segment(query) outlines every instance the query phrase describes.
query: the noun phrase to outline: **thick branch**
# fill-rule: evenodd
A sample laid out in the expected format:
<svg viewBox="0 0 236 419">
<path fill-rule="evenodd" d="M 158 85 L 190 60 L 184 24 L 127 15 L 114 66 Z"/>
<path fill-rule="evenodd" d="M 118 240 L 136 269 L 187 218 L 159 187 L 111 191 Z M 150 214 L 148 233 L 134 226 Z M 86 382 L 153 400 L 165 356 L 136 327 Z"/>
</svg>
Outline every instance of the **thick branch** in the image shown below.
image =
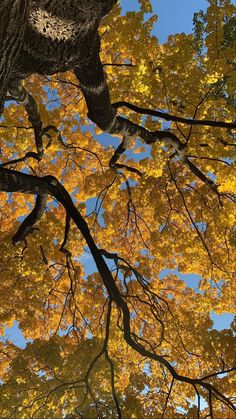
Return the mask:
<svg viewBox="0 0 236 419">
<path fill-rule="evenodd" d="M 9 92 L 13 98 L 18 102 L 23 104 L 28 115 L 28 118 L 32 125 L 34 132 L 36 146 L 39 158 L 42 158 L 43 153 L 42 132 L 42 123 L 40 114 L 36 103 L 34 99 L 27 91 L 24 87 L 21 81 L 15 81 L 10 84 L 9 88 Z"/>
<path fill-rule="evenodd" d="M 32 228 L 35 223 L 41 218 L 45 210 L 46 206 L 47 198 L 47 194 L 43 194 L 45 195 L 39 195 L 37 196 L 35 206 L 31 213 L 27 216 L 20 226 L 17 232 L 13 237 L 12 240 L 14 244 L 16 244 L 23 240 Z"/>
<path fill-rule="evenodd" d="M 34 159 L 39 161 L 40 159 L 38 153 L 32 152 L 27 152 L 24 156 L 20 158 L 7 161 L 8 162 L 0 163 L 1 168 L 2 167 L 5 167 L 10 165 L 14 165 L 27 160 L 30 158 L 34 158 Z"/>
<path fill-rule="evenodd" d="M 123 139 L 123 140 L 116 150 L 115 151 L 111 159 L 110 158 L 109 167 L 113 170 L 122 169 L 122 168 L 126 169 L 131 172 L 135 173 L 140 176 L 142 176 L 142 173 L 136 168 L 131 167 L 124 164 L 121 164 L 117 163 L 117 162 L 121 155 L 122 154 L 125 152 L 128 146 L 129 140 L 129 138 L 124 136 Z"/>
<path fill-rule="evenodd" d="M 113 103 L 112 106 L 116 109 L 117 109 L 121 107 L 126 107 L 132 110 L 137 113 L 148 115 L 161 118 L 162 119 L 169 121 L 173 121 L 189 125 L 197 125 L 217 127 L 236 129 L 236 123 L 234 122 L 230 123 L 222 121 L 202 120 L 184 118 L 166 113 L 167 112 L 153 110 L 139 107 L 128 102 L 124 101 L 120 101 L 120 102 Z"/>
<path fill-rule="evenodd" d="M 81 88 L 85 98 L 88 109 L 88 117 L 94 122 L 103 130 L 109 130 L 113 123 L 115 118 L 115 112 L 112 108 L 111 105 L 109 92 L 99 55 L 95 54 L 92 58 L 90 64 L 85 68 L 81 68 L 79 67 L 74 69 L 75 75 L 79 80 Z"/>
<path fill-rule="evenodd" d="M 136 137 L 138 136 L 143 139 L 145 143 L 149 145 L 158 141 L 162 141 L 166 146 L 173 147 L 176 153 L 179 157 L 183 164 L 187 166 L 195 176 L 196 176 L 203 182 L 209 186 L 215 194 L 216 193 L 219 197 L 219 193 L 216 185 L 189 160 L 185 155 L 186 145 L 182 143 L 176 135 L 171 132 L 167 131 L 154 131 L 152 132 L 122 117 L 117 117 L 114 125 L 111 130 L 110 129 L 111 134 L 123 134 L 123 140 L 116 150 L 113 156 L 110 161 L 110 167 L 114 169 L 119 167 L 117 162 L 121 154 L 125 152 L 128 147 L 129 143 L 129 138 Z"/>
<path fill-rule="evenodd" d="M 13 192 L 19 192 L 32 194 L 39 195 L 44 195 L 47 191 L 47 185 L 44 180 L 44 178 L 37 177 L 32 175 L 25 174 L 14 170 L 10 170 L 2 167 L 0 167 L 0 191 Z"/>
</svg>

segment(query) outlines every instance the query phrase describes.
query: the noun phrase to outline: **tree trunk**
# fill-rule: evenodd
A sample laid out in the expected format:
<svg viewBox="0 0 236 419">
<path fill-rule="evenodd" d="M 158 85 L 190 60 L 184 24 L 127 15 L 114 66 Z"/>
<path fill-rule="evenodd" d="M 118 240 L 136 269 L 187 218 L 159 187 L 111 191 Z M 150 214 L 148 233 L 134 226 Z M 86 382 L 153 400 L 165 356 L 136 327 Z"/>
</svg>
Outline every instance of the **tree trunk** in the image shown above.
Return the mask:
<svg viewBox="0 0 236 419">
<path fill-rule="evenodd" d="M 21 46 L 26 22 L 26 13 L 28 4 L 28 0 L 1 0 L 0 5 L 0 114 L 1 114 L 7 90 L 8 83 L 13 65 Z"/>
</svg>

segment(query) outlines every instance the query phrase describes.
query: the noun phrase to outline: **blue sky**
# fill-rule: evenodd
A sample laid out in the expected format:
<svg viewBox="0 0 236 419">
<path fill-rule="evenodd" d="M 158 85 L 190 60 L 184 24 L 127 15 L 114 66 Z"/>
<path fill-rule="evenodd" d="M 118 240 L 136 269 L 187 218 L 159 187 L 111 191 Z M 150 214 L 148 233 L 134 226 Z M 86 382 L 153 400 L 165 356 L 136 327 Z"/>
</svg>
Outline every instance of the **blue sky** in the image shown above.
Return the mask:
<svg viewBox="0 0 236 419">
<path fill-rule="evenodd" d="M 155 26 L 154 33 L 158 38 L 160 43 L 165 42 L 170 34 L 181 33 L 181 32 L 190 33 L 192 32 L 192 26 L 193 16 L 194 12 L 201 10 L 205 10 L 208 5 L 208 0 L 152 0 L 153 12 L 158 15 L 158 21 Z M 138 0 L 121 0 L 122 9 L 124 13 L 131 10 L 139 10 L 139 5 Z"/>
</svg>

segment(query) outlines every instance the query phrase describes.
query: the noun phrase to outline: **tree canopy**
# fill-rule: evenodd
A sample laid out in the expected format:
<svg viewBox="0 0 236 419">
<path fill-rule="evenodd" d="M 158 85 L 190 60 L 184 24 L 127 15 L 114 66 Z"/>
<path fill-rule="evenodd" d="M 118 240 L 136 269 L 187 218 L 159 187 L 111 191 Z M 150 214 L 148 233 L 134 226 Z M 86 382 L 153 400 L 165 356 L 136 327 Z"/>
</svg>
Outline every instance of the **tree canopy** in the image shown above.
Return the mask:
<svg viewBox="0 0 236 419">
<path fill-rule="evenodd" d="M 119 128 L 109 130 L 90 115 L 94 104 L 82 82 L 70 71 L 48 75 L 34 74 L 25 79 L 18 97 L 14 94 L 14 85 L 9 86 L 0 123 L 0 197 L 1 213 L 0 236 L 1 246 L 0 261 L 1 273 L 0 306 L 1 331 L 0 350 L 0 418 L 89 418 L 231 419 L 235 418 L 235 321 L 228 329 L 216 330 L 209 314 L 235 313 L 235 247 L 236 243 L 235 216 L 236 191 L 235 168 L 236 133 L 235 112 L 235 8 L 231 0 L 209 0 L 207 10 L 194 14 L 194 33 L 171 35 L 166 43 L 160 44 L 152 32 L 156 19 L 149 0 L 139 0 L 140 10 L 122 14 L 118 3 L 101 22 L 99 28 L 101 43 L 100 57 L 107 80 L 112 106 L 108 110 L 100 103 L 100 113 L 116 115 Z M 5 329 L 18 322 L 25 339 L 24 348 L 4 337 Z M 9 65 L 0 67 L 1 97 L 5 97 L 12 66 L 11 58 Z M 0 50 L 5 63 L 9 47 L 10 58 L 17 52 L 2 41 Z M 27 1 L 6 1 L 16 3 L 24 20 Z M 190 287 L 183 278 L 195 273 Z M 5 32 L 1 29 L 0 36 L 3 41 Z M 15 33 L 20 33 L 22 20 Z M 7 14 L 8 24 L 13 17 Z"/>
</svg>

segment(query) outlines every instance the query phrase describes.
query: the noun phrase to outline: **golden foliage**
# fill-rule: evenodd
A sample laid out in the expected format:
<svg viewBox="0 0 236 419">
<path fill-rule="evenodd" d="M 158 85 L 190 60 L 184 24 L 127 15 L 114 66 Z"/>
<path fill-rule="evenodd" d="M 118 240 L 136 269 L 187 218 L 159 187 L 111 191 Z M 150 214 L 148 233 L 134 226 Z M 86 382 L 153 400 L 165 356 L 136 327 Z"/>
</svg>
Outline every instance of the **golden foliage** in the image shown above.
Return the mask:
<svg viewBox="0 0 236 419">
<path fill-rule="evenodd" d="M 202 172 L 218 186 L 218 195 L 183 164 L 164 143 L 153 144 L 149 149 L 135 139 L 119 162 L 137 169 L 142 175 L 126 170 L 114 172 L 108 166 L 118 140 L 95 131 L 86 116 L 87 110 L 73 73 L 67 73 L 46 78 L 35 76 L 26 81 L 26 86 L 39 104 L 44 126 L 53 125 L 61 132 L 61 138 L 54 132 L 44 139 L 44 158 L 39 162 L 28 160 L 17 165 L 17 169 L 41 176 L 51 174 L 61 181 L 86 219 L 98 246 L 118 255 L 139 272 L 138 278 L 123 262 L 110 261 L 109 265 L 132 314 L 131 321 L 133 333 L 146 347 L 167 358 L 180 374 L 196 378 L 231 369 L 235 364 L 233 329 L 215 330 L 209 313 L 233 313 L 235 309 L 235 207 L 235 133 L 231 130 L 217 127 L 189 126 L 150 117 L 144 117 L 127 110 L 125 116 L 153 131 L 168 128 L 187 144 L 187 154 Z M 92 363 L 103 347 L 108 302 L 103 283 L 87 251 L 85 242 L 72 224 L 67 247 L 72 257 L 58 251 L 64 235 L 65 215 L 62 207 L 50 200 L 47 211 L 33 232 L 16 248 L 10 242 L 21 220 L 32 208 L 33 198 L 25 195 L 0 193 L 1 213 L 1 281 L 0 304 L 1 331 L 0 354 L 1 362 L 0 417 L 35 418 L 83 417 L 96 418 L 98 409 L 100 417 L 117 417 L 111 389 L 111 367 L 105 352 Z M 162 46 L 151 32 L 155 16 L 144 22 L 144 13 L 151 11 L 151 1 L 140 1 L 141 10 L 121 17 L 118 6 L 104 21 L 100 29 L 102 37 L 102 58 L 109 83 L 112 101 L 125 100 L 139 106 L 159 109 L 186 118 L 234 121 L 233 90 L 235 75 L 232 57 L 235 46 L 225 35 L 223 22 L 232 18 L 234 9 L 230 1 L 211 1 L 206 13 L 205 46 L 201 55 L 196 52 L 194 35 L 174 35 Z M 194 387 L 175 381 L 170 395 L 172 376 L 154 361 L 143 358 L 128 347 L 123 338 L 119 310 L 113 307 L 110 322 L 108 353 L 113 363 L 115 377 L 114 382 L 123 415 L 128 418 L 159 418 L 165 409 L 165 418 L 198 418 Z M 6 108 L 0 126 L 0 148 L 3 162 L 19 157 L 34 149 L 33 133 L 21 106 L 11 102 Z M 234 397 L 235 377 L 232 373 L 212 377 L 212 383 L 229 397 Z M 19 347 L 4 336 L 7 327 L 11 326 L 16 319 L 25 339 L 25 347 Z M 228 408 L 214 399 L 213 406 L 216 418 L 234 418 Z M 182 280 L 183 274 L 193 275 L 191 288 Z M 204 401 L 201 416 L 209 414 Z M 207 394 L 200 389 L 201 401 Z"/>
</svg>

